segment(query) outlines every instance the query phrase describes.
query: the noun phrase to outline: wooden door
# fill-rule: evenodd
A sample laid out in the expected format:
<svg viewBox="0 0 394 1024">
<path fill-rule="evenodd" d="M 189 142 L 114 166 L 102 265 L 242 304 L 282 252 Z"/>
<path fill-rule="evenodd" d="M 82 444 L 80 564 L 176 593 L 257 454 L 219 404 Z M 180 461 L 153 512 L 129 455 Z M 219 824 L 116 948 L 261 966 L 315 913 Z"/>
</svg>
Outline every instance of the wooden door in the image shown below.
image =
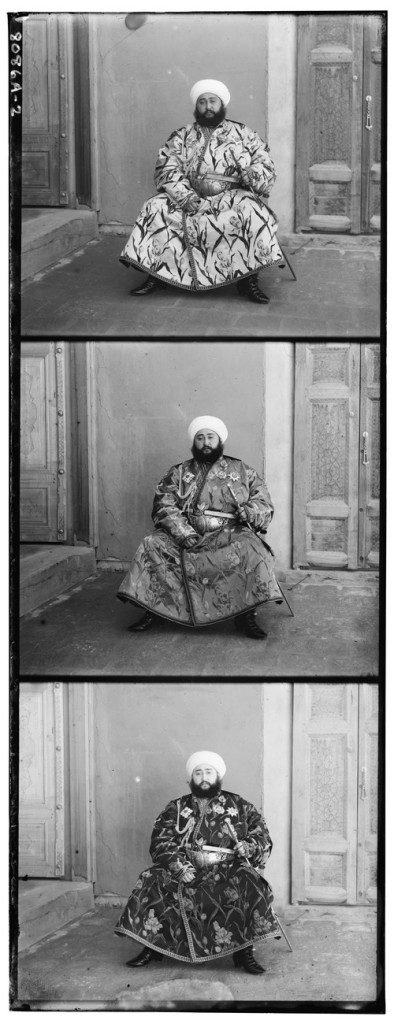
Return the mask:
<svg viewBox="0 0 394 1024">
<path fill-rule="evenodd" d="M 61 15 L 44 14 L 30 14 L 23 22 L 22 164 L 22 205 L 43 207 L 68 205 L 68 183 L 67 96 L 65 22 Z"/>
<path fill-rule="evenodd" d="M 338 569 L 377 568 L 379 563 L 380 423 L 380 347 L 378 343 L 297 343 L 295 365 L 294 473 L 293 504 L 293 566 Z"/>
<path fill-rule="evenodd" d="M 294 523 L 294 567 L 305 566 L 328 568 L 356 568 L 358 564 L 358 467 L 360 348 L 359 344 L 335 343 L 296 343 L 295 367 L 294 485 L 293 519 Z"/>
<path fill-rule="evenodd" d="M 363 94 L 362 183 L 362 232 L 380 232 L 381 219 L 380 212 L 381 186 L 381 144 L 382 40 L 383 30 L 382 19 L 377 15 L 368 15 L 364 23 L 364 71 Z"/>
<path fill-rule="evenodd" d="M 22 344 L 21 353 L 21 432 L 20 535 L 21 541 L 36 542 L 64 542 L 66 538 L 66 489 L 67 485 L 66 460 L 66 408 L 64 378 L 64 343 L 34 341 Z"/>
<path fill-rule="evenodd" d="M 19 776 L 19 876 L 40 877 L 62 877 L 64 873 L 65 852 L 64 833 L 64 739 L 63 716 L 63 685 L 58 683 L 20 684 Z"/>
<path fill-rule="evenodd" d="M 361 684 L 359 688 L 359 784 L 357 882 L 357 900 L 367 903 L 375 903 L 377 899 L 377 834 L 378 812 L 378 685 Z"/>
<path fill-rule="evenodd" d="M 363 568 L 377 568 L 379 564 L 379 526 L 380 504 L 380 345 L 371 343 L 361 345 L 360 406 L 360 462 L 359 485 L 359 563 Z"/>
<path fill-rule="evenodd" d="M 354 903 L 356 899 L 357 805 L 357 684 L 298 684 L 294 685 L 292 836 L 292 902 Z"/>
<path fill-rule="evenodd" d="M 292 852 L 292 902 L 334 904 L 372 903 L 376 901 L 377 797 L 377 733 L 378 685 L 320 684 L 294 684 L 293 731 Z"/>
<path fill-rule="evenodd" d="M 298 17 L 297 124 L 296 157 L 296 230 L 342 233 L 356 233 L 379 230 L 380 136 L 380 73 L 381 47 L 378 42 L 382 18 L 359 14 L 309 14 Z M 373 129 L 369 131 L 366 97 L 373 94 L 368 110 L 373 107 Z"/>
</svg>

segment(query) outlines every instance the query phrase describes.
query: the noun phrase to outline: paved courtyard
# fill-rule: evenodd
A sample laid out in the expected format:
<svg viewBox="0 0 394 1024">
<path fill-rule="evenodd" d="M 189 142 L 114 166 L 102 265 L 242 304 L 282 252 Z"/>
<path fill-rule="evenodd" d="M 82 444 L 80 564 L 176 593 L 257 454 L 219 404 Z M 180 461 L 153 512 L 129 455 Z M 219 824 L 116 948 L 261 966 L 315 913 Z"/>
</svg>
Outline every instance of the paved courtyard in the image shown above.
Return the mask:
<svg viewBox="0 0 394 1024">
<path fill-rule="evenodd" d="M 20 645 L 20 672 L 25 675 L 77 675 L 88 678 L 97 676 L 186 678 L 195 676 L 227 678 L 268 676 L 274 679 L 322 676 L 346 677 L 378 675 L 378 577 L 376 573 L 312 572 L 297 570 L 286 572 L 282 585 L 294 612 L 291 618 L 285 605 L 269 604 L 259 610 L 259 621 L 268 634 L 267 641 L 256 641 L 235 632 L 232 621 L 195 630 L 158 619 L 150 630 L 140 633 L 129 631 L 129 625 L 141 617 L 139 611 L 121 603 L 115 596 L 124 573 L 100 571 L 39 609 L 25 615 L 21 620 Z"/>
<path fill-rule="evenodd" d="M 234 286 L 196 294 L 171 287 L 156 291 L 150 296 L 131 297 L 130 290 L 143 280 L 141 275 L 132 269 L 127 270 L 117 261 L 125 240 L 123 235 L 104 234 L 99 241 L 92 241 L 71 256 L 61 260 L 51 269 L 42 271 L 22 288 L 22 334 L 39 337 L 64 335 L 142 337 L 227 337 L 298 337 L 323 336 L 378 337 L 380 332 L 379 302 L 380 298 L 379 241 L 373 236 L 292 235 L 281 241 L 297 275 L 297 282 L 293 281 L 287 266 L 271 268 L 260 275 L 260 283 L 270 300 L 269 305 L 256 305 L 239 296 Z"/>
<path fill-rule="evenodd" d="M 377 992 L 376 933 L 374 908 L 291 907 L 281 918 L 294 951 L 289 951 L 283 939 L 257 944 L 255 954 L 267 971 L 262 975 L 252 976 L 234 969 L 230 956 L 196 968 L 167 958 L 146 968 L 130 969 L 124 965 L 140 948 L 130 940 L 115 936 L 113 930 L 120 913 L 119 907 L 102 906 L 63 928 L 47 940 L 43 940 L 20 957 L 16 1008 L 27 1009 L 102 1009 L 106 1010 L 187 1009 L 247 1009 L 250 1004 L 263 1009 L 270 1003 L 288 1004 L 309 1002 L 342 1003 L 354 1003 L 353 1010 L 360 1010 L 362 1004 L 375 1001 Z"/>
</svg>

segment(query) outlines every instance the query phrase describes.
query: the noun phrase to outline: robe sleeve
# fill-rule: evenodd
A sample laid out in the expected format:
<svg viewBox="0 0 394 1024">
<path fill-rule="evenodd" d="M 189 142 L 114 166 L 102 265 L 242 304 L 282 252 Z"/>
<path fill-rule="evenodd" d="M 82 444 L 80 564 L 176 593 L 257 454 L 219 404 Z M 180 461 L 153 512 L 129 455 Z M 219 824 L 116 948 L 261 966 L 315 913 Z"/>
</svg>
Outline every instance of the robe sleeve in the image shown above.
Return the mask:
<svg viewBox="0 0 394 1024">
<path fill-rule="evenodd" d="M 242 182 L 247 189 L 251 191 L 255 195 L 261 197 L 268 196 L 275 181 L 276 175 L 273 162 L 269 154 L 268 146 L 264 143 L 256 133 L 245 127 L 244 144 L 244 152 L 239 161 L 239 169 Z"/>
<path fill-rule="evenodd" d="M 249 489 L 249 498 L 242 506 L 247 516 L 247 522 L 257 531 L 266 530 L 273 516 L 274 508 L 268 490 L 264 481 L 252 467 L 246 467 L 247 473 L 247 481 Z"/>
<path fill-rule="evenodd" d="M 174 800 L 169 803 L 165 809 L 156 820 L 152 834 L 150 848 L 150 854 L 153 862 L 158 865 L 167 868 L 176 875 L 181 875 L 185 866 L 190 865 L 190 861 L 184 848 L 180 846 L 182 837 L 176 832 L 177 812 L 177 802 Z"/>
<path fill-rule="evenodd" d="M 252 804 L 247 802 L 245 812 L 245 839 L 248 849 L 248 859 L 255 869 L 263 869 L 270 856 L 272 848 L 272 841 L 265 820 L 262 816 Z"/>
<path fill-rule="evenodd" d="M 155 185 L 158 191 L 165 191 L 178 207 L 186 211 L 191 212 L 200 205 L 200 198 L 193 188 L 188 177 L 184 164 L 183 152 L 185 135 L 185 128 L 173 133 L 159 152 L 155 168 L 154 179 Z"/>
<path fill-rule="evenodd" d="M 156 527 L 165 530 L 176 540 L 180 542 L 190 536 L 200 537 L 188 521 L 179 504 L 178 494 L 180 477 L 179 467 L 175 466 L 170 469 L 157 486 L 155 493 L 152 512 L 152 518 Z"/>
</svg>

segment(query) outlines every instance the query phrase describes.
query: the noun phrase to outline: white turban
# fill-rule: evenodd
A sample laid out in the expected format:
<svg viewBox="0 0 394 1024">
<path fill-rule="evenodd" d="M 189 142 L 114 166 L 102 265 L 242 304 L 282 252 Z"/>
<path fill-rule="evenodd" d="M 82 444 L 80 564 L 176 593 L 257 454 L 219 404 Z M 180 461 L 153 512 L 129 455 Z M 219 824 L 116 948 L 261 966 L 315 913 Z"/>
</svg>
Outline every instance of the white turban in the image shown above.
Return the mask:
<svg viewBox="0 0 394 1024">
<path fill-rule="evenodd" d="M 217 80 L 212 80 L 209 79 L 196 82 L 193 86 L 190 93 L 190 97 L 194 107 L 199 97 L 200 96 L 205 93 L 210 93 L 218 96 L 226 108 L 230 100 L 230 93 L 225 84 Z"/>
<path fill-rule="evenodd" d="M 226 766 L 224 761 L 220 755 L 211 751 L 203 751 L 194 752 L 189 758 L 186 765 L 186 770 L 187 780 L 190 782 L 194 769 L 203 765 L 208 765 L 215 769 L 220 780 L 222 780 L 226 771 Z"/>
<path fill-rule="evenodd" d="M 228 436 L 228 431 L 223 421 L 216 417 L 206 415 L 194 418 L 188 427 L 188 436 L 191 443 L 193 443 L 195 437 L 198 432 L 202 430 L 211 430 L 218 434 L 220 441 L 224 444 Z"/>
</svg>

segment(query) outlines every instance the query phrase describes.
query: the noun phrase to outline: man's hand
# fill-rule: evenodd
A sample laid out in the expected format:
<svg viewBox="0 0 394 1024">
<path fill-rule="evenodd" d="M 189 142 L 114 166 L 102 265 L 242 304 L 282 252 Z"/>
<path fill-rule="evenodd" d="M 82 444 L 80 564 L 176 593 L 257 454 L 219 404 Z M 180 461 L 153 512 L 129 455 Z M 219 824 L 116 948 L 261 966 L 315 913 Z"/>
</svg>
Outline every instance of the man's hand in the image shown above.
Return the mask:
<svg viewBox="0 0 394 1024">
<path fill-rule="evenodd" d="M 187 865 L 183 870 L 180 879 L 181 882 L 186 884 L 192 882 L 195 878 L 196 873 L 194 867 L 191 865 Z"/>
<path fill-rule="evenodd" d="M 181 543 L 183 548 L 188 549 L 195 547 L 199 540 L 199 536 L 194 534 L 186 537 Z"/>
<path fill-rule="evenodd" d="M 183 205 L 184 212 L 190 215 L 193 215 L 198 212 L 201 200 L 197 193 L 192 193 L 187 199 Z"/>
<path fill-rule="evenodd" d="M 249 851 L 247 843 L 243 840 L 239 840 L 235 845 L 235 850 L 238 855 L 243 858 L 248 858 Z"/>
<path fill-rule="evenodd" d="M 245 510 L 242 506 L 238 506 L 236 514 L 237 514 L 237 518 L 239 521 L 244 523 L 247 522 L 247 514 Z"/>
</svg>

